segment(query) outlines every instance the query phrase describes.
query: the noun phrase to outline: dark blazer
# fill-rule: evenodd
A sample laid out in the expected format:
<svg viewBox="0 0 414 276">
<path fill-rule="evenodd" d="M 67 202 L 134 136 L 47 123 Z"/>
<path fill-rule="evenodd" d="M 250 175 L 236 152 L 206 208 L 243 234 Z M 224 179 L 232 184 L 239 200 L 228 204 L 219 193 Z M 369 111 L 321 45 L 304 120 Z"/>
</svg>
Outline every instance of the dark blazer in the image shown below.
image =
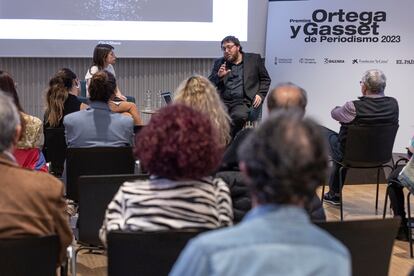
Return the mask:
<svg viewBox="0 0 414 276">
<path fill-rule="evenodd" d="M 250 53 L 243 53 L 243 65 L 244 87 L 245 97 L 252 101 L 257 93 L 261 97 L 263 101 L 270 87 L 271 80 L 267 71 L 262 61 L 260 54 Z M 208 78 L 216 86 L 219 93 L 221 95 L 225 89 L 225 83 L 227 79 L 226 77 L 220 78 L 218 77 L 217 73 L 220 67 L 225 61 L 223 56 L 215 61 L 211 74 Z"/>
</svg>

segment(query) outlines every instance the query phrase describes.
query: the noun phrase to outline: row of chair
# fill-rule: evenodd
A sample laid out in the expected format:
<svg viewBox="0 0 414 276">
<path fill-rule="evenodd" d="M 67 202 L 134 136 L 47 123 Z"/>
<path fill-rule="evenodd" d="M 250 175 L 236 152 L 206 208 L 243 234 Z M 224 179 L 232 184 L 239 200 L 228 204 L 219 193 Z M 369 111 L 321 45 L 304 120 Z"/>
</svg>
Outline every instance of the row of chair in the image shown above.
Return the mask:
<svg viewBox="0 0 414 276">
<path fill-rule="evenodd" d="M 199 232 L 180 231 L 150 232 L 123 232 L 116 231 L 108 233 L 108 276 L 149 275 L 167 275 L 188 240 L 196 236 Z M 322 222 L 316 224 L 339 240 L 349 249 L 352 260 L 352 275 L 388 275 L 389 266 L 394 239 L 399 223 L 399 219 L 393 219 L 334 222 Z M 58 239 L 56 235 L 51 237 L 31 238 L 7 240 L 0 240 L 0 275 L 40 275 L 44 276 L 55 275 L 58 250 Z"/>
</svg>

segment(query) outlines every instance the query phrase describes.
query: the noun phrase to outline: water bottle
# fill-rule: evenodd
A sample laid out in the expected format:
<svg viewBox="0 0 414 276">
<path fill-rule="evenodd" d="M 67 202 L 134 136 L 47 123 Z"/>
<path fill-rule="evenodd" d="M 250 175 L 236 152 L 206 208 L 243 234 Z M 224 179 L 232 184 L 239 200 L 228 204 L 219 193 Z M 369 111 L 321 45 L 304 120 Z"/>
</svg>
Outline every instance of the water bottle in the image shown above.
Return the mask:
<svg viewBox="0 0 414 276">
<path fill-rule="evenodd" d="M 148 111 L 151 110 L 152 110 L 152 95 L 150 90 L 147 90 L 145 96 L 145 104 L 144 109 Z"/>
</svg>

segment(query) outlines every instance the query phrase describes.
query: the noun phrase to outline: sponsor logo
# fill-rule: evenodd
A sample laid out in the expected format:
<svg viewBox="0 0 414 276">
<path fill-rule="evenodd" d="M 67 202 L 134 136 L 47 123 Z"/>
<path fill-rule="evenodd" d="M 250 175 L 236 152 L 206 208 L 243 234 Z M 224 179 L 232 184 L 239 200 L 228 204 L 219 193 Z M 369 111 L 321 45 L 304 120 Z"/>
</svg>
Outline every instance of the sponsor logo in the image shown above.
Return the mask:
<svg viewBox="0 0 414 276">
<path fill-rule="evenodd" d="M 398 65 L 405 64 L 414 64 L 414 59 L 398 59 L 397 61 L 396 59 L 396 64 L 400 64 Z"/>
<path fill-rule="evenodd" d="M 341 59 L 336 59 L 324 58 L 324 64 L 334 64 L 345 63 L 345 60 Z"/>
<path fill-rule="evenodd" d="M 388 63 L 388 59 L 352 59 L 352 64 L 386 64 Z"/>
<path fill-rule="evenodd" d="M 281 58 L 275 57 L 274 62 L 275 65 L 282 64 L 290 64 L 294 61 L 293 60 L 292 58 Z"/>
<path fill-rule="evenodd" d="M 299 63 L 304 64 L 315 64 L 317 63 L 316 59 L 312 58 L 300 58 L 299 61 Z"/>
</svg>

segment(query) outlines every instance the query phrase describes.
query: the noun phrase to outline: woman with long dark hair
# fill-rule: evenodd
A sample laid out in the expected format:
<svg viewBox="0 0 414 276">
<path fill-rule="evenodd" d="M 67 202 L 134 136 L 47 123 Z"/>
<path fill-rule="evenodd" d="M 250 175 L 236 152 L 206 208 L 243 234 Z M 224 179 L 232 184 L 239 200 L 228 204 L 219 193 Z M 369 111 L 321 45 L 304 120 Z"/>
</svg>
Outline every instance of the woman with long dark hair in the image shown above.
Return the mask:
<svg viewBox="0 0 414 276">
<path fill-rule="evenodd" d="M 13 153 L 18 164 L 23 167 L 46 172 L 48 171 L 44 157 L 40 149 L 43 144 L 43 126 L 42 121 L 38 118 L 25 113 L 20 103 L 15 84 L 13 79 L 10 74 L 4 71 L 0 71 L 0 90 L 12 98 L 16 106 L 20 113 L 22 127 L 23 127 L 21 136 L 18 142 L 17 147 Z"/>
</svg>

